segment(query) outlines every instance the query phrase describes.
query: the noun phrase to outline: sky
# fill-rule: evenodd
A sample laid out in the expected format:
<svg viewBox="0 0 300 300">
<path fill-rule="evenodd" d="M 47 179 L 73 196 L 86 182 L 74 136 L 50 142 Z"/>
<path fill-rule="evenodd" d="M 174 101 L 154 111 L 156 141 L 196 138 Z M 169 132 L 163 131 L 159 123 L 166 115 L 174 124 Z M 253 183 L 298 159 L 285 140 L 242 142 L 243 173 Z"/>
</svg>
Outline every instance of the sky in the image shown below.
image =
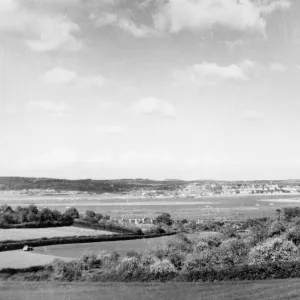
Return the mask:
<svg viewBox="0 0 300 300">
<path fill-rule="evenodd" d="M 300 178 L 300 120 L 299 116 L 300 108 L 300 0 L 28 0 L 0 0 L 0 176 L 18 176 L 110 179 L 123 178 L 244 180 Z"/>
</svg>

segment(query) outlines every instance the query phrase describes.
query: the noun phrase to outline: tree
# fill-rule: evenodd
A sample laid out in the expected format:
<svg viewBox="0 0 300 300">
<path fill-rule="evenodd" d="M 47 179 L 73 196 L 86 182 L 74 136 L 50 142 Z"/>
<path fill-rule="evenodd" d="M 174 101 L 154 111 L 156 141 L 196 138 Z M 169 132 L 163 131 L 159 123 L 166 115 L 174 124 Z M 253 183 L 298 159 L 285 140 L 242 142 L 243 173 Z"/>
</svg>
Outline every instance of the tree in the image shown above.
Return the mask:
<svg viewBox="0 0 300 300">
<path fill-rule="evenodd" d="M 76 219 L 80 218 L 79 217 L 79 214 L 76 208 L 72 207 L 70 208 L 69 208 L 63 213 L 62 217 L 64 221 L 66 221 L 73 222 L 75 218 Z"/>
<path fill-rule="evenodd" d="M 170 214 L 166 213 L 164 213 L 160 214 L 160 215 L 156 217 L 155 222 L 158 223 L 163 223 L 169 226 L 172 225 L 173 221 L 171 218 Z"/>
</svg>

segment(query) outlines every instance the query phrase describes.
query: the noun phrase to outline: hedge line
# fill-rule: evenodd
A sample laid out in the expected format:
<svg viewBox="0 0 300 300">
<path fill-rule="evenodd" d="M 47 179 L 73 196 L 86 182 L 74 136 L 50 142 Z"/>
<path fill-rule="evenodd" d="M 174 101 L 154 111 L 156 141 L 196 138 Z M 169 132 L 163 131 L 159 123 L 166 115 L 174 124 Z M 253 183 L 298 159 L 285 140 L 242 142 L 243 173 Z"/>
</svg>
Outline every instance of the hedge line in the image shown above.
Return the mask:
<svg viewBox="0 0 300 300">
<path fill-rule="evenodd" d="M 255 280 L 277 279 L 300 278 L 300 262 L 276 262 L 262 265 L 246 265 L 237 267 L 222 269 L 208 269 L 206 268 L 185 273 L 168 272 L 160 273 L 150 273 L 149 271 L 145 271 L 129 273 L 125 272 L 120 274 L 114 270 L 104 270 L 100 272 L 97 270 L 94 274 L 89 271 L 89 275 L 87 278 L 83 272 L 78 280 L 101 282 L 149 282 L 153 281 L 160 282 L 172 281 L 179 282 L 203 282 Z M 40 266 L 23 269 L 4 269 L 0 270 L 0 277 L 4 277 L 9 279 L 9 277 L 19 274 L 25 278 L 25 280 L 30 273 L 37 280 L 47 280 L 47 277 L 51 278 L 52 268 L 48 266 Z"/>
<path fill-rule="evenodd" d="M 0 225 L 0 229 L 15 229 L 34 228 L 41 228 L 58 227 L 71 226 L 72 224 L 72 222 L 68 222 L 58 221 L 51 222 L 47 221 L 49 222 L 40 223 L 34 222 L 30 222 L 19 224 L 2 224 Z"/>
<path fill-rule="evenodd" d="M 65 244 L 88 243 L 103 242 L 107 242 L 127 240 L 144 239 L 160 237 L 173 235 L 177 233 L 166 233 L 164 234 L 137 235 L 110 235 L 88 236 L 82 236 L 62 237 L 48 238 L 24 240 L 20 241 L 8 241 L 0 242 L 0 252 L 14 250 L 22 249 L 26 245 L 33 247 L 47 246 L 54 245 Z"/>
<path fill-rule="evenodd" d="M 143 234 L 140 228 L 130 228 L 124 227 L 114 224 L 102 223 L 104 224 L 92 224 L 85 221 L 80 220 L 76 220 L 73 222 L 73 226 L 82 228 L 86 228 L 98 230 L 105 230 L 118 233 L 127 234 L 135 234 L 133 235 L 139 234 L 139 235 Z"/>
</svg>

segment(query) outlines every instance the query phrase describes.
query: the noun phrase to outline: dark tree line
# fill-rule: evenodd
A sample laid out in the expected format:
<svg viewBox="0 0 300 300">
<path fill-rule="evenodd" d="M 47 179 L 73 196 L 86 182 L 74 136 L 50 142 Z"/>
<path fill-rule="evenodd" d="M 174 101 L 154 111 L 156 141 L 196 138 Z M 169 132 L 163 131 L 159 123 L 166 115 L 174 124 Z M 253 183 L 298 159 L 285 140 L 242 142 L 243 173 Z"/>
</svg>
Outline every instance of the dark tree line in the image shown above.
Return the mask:
<svg viewBox="0 0 300 300">
<path fill-rule="evenodd" d="M 73 223 L 74 219 L 79 218 L 79 214 L 76 208 L 69 208 L 63 213 L 57 210 L 54 210 L 47 208 L 38 209 L 38 206 L 32 205 L 25 207 L 18 206 L 15 210 L 10 207 L 11 206 L 3 205 L 0 208 L 0 226 L 12 225 L 25 224 L 31 223 L 32 224 L 55 224 L 59 225 L 59 223 L 68 225 Z"/>
</svg>

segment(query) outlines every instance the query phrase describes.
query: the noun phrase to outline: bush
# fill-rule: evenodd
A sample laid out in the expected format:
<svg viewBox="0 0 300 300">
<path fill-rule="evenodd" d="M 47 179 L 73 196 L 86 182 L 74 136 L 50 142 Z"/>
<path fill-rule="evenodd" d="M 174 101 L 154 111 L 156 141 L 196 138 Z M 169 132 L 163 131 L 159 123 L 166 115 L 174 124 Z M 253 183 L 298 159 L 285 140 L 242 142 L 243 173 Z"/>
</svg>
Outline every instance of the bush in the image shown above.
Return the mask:
<svg viewBox="0 0 300 300">
<path fill-rule="evenodd" d="M 246 258 L 249 251 L 249 247 L 243 240 L 235 238 L 231 238 L 231 239 L 224 240 L 219 247 L 219 251 L 218 251 L 220 262 L 221 260 L 224 265 L 235 265 L 244 262 Z"/>
<path fill-rule="evenodd" d="M 102 263 L 100 259 L 99 259 L 95 253 L 85 253 L 79 260 L 79 262 L 84 270 L 89 270 L 94 268 L 98 268 L 100 267 Z"/>
<path fill-rule="evenodd" d="M 138 280 L 138 277 L 142 275 L 144 270 L 144 268 L 142 264 L 140 259 L 136 257 L 126 257 L 121 260 L 120 264 L 116 267 L 117 274 L 119 278 L 125 280 L 129 280 L 133 279 Z"/>
<path fill-rule="evenodd" d="M 120 254 L 117 251 L 109 252 L 105 250 L 103 251 L 102 251 L 98 254 L 97 259 L 99 259 L 101 262 L 101 264 L 103 267 L 108 269 L 115 266 L 119 263 Z"/>
<path fill-rule="evenodd" d="M 286 231 L 286 229 L 285 225 L 281 222 L 280 221 L 276 221 L 272 223 L 271 224 L 269 227 L 268 231 L 268 235 L 269 237 L 273 237 L 281 234 Z"/>
<path fill-rule="evenodd" d="M 175 267 L 169 260 L 165 259 L 161 260 L 156 260 L 154 264 L 150 265 L 150 273 L 154 274 L 155 275 L 162 275 L 162 276 L 171 274 L 177 272 Z"/>
<path fill-rule="evenodd" d="M 283 214 L 284 220 L 289 221 L 291 221 L 293 218 L 300 217 L 300 207 L 284 207 L 282 213 L 283 211 Z"/>
<path fill-rule="evenodd" d="M 74 281 L 80 279 L 82 275 L 82 267 L 79 261 L 74 260 L 74 261 L 69 262 L 65 262 L 59 259 L 55 259 L 51 264 L 50 266 L 51 266 L 53 271 L 53 275 L 55 279 L 59 279 L 62 281 Z"/>
<path fill-rule="evenodd" d="M 293 261 L 298 260 L 298 252 L 297 248 L 294 243 L 283 238 L 272 238 L 274 239 L 269 239 L 263 243 L 252 248 L 249 253 L 249 264 L 259 264 L 272 262 L 279 261 Z"/>
<path fill-rule="evenodd" d="M 297 246 L 299 246 L 300 244 L 300 226 L 296 226 L 292 228 L 286 233 L 285 237 L 286 235 L 287 240 L 291 241 Z"/>
<path fill-rule="evenodd" d="M 182 271 L 184 272 L 183 273 L 195 271 L 207 268 L 209 269 L 214 268 L 218 268 L 220 264 L 216 251 L 208 249 L 206 249 L 199 253 L 195 253 L 189 254 L 187 255 Z"/>
</svg>

